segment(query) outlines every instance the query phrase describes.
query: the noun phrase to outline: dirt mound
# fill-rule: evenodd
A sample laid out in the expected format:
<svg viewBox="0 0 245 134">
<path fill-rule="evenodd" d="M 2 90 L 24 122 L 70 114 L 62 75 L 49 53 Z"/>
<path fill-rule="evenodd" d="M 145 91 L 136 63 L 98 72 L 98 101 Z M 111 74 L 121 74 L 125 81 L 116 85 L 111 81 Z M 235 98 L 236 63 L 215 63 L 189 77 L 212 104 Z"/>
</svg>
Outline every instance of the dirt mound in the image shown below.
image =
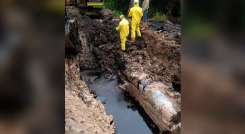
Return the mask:
<svg viewBox="0 0 245 134">
<path fill-rule="evenodd" d="M 181 71 L 180 64 L 180 50 L 181 46 L 180 42 L 177 42 L 178 38 L 171 39 L 167 38 L 165 38 L 165 34 L 163 33 L 156 32 L 148 29 L 143 31 L 143 37 L 145 41 L 147 47 L 146 50 L 149 55 L 150 59 L 150 66 L 146 66 L 148 71 L 149 69 L 153 76 L 155 75 L 154 80 L 159 80 L 164 82 L 170 85 L 171 85 L 173 81 L 175 83 L 180 84 L 180 75 Z"/>
<path fill-rule="evenodd" d="M 123 62 L 120 57 L 120 55 L 116 52 L 118 51 L 120 46 L 118 45 L 120 44 L 119 39 L 119 35 L 115 29 L 116 25 L 115 21 L 98 19 L 97 20 L 93 20 L 87 17 L 83 17 L 86 18 L 86 23 L 79 29 L 82 31 L 87 34 L 88 43 L 95 58 L 99 66 L 100 64 L 101 71 L 105 71 L 109 73 L 115 73 L 117 69 L 122 68 Z"/>
</svg>

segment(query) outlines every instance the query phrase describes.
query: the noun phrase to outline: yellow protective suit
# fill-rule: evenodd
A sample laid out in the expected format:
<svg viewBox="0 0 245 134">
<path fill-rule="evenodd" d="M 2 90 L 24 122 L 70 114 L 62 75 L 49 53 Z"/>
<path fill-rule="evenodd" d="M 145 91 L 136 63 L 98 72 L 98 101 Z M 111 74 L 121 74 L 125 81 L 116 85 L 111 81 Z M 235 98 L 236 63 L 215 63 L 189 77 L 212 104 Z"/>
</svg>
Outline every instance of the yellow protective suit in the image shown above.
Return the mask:
<svg viewBox="0 0 245 134">
<path fill-rule="evenodd" d="M 130 8 L 129 15 L 127 16 L 132 17 L 131 28 L 131 40 L 134 41 L 135 41 L 136 35 L 136 33 L 138 37 L 141 37 L 140 26 L 140 22 L 143 15 L 143 12 L 141 6 L 140 8 L 137 2 L 131 9 Z"/>
<path fill-rule="evenodd" d="M 125 18 L 123 18 L 119 23 L 118 27 L 115 29 L 120 32 L 121 47 L 121 48 L 124 52 L 126 49 L 126 43 L 127 37 L 129 34 L 129 23 L 127 19 Z"/>
</svg>

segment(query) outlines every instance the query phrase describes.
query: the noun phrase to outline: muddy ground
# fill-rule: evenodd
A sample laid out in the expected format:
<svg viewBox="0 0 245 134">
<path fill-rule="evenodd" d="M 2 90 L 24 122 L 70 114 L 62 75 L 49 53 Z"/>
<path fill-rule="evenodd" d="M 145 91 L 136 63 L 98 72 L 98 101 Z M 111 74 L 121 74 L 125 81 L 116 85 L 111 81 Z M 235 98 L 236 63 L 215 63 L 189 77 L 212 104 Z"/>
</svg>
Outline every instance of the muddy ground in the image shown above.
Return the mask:
<svg viewBox="0 0 245 134">
<path fill-rule="evenodd" d="M 81 16 L 78 10 L 72 8 L 67 10 L 66 15 L 66 32 L 71 34 L 66 34 L 66 59 L 69 59 L 73 57 L 77 57 L 76 64 L 72 62 L 75 60 L 65 60 L 71 62 L 70 64 L 66 63 L 66 115 L 66 130 L 69 131 L 71 127 L 75 127 L 78 131 L 84 131 L 88 133 L 97 133 L 91 129 L 90 125 L 100 132 L 107 133 L 112 133 L 113 129 L 112 118 L 106 114 L 103 105 L 97 100 L 95 100 L 93 96 L 86 87 L 84 83 L 79 78 L 79 70 L 84 70 L 93 69 L 105 73 L 108 78 L 112 77 L 114 75 L 119 75 L 135 72 L 146 72 L 149 81 L 158 81 L 163 83 L 168 86 L 170 91 L 179 95 L 177 95 L 179 106 L 180 104 L 180 55 L 180 29 L 176 27 L 175 31 L 169 26 L 174 27 L 176 26 L 173 24 L 166 23 L 156 29 L 151 24 L 153 23 L 146 24 L 142 24 L 142 33 L 143 37 L 137 41 L 136 45 L 127 43 L 127 52 L 122 52 L 120 49 L 119 35 L 115 29 L 116 26 L 119 20 L 107 15 L 105 18 L 91 18 L 87 16 Z M 82 117 L 84 111 L 89 111 L 89 110 L 93 111 L 92 113 L 96 115 L 92 117 L 89 115 Z M 87 93 L 91 101 L 88 101 L 81 96 L 87 96 Z M 71 86 L 76 81 L 80 81 L 77 86 Z M 92 102 L 96 104 L 91 107 L 88 105 Z M 70 74 L 72 74 L 74 78 L 68 79 Z M 78 90 L 73 90 L 73 88 L 78 88 Z M 90 124 L 88 120 L 93 120 Z M 75 111 L 77 115 L 72 113 Z M 78 69 L 78 63 L 80 68 Z M 99 107 L 93 107 L 97 105 Z M 80 94 L 80 99 L 78 96 Z"/>
<path fill-rule="evenodd" d="M 156 40 L 152 39 L 147 35 L 148 29 L 155 29 L 149 25 L 142 25 L 143 38 L 138 40 L 137 45 L 127 44 L 128 51 L 125 53 L 121 52 L 120 49 L 119 35 L 115 28 L 119 22 L 116 20 L 112 21 L 112 19 L 92 19 L 88 17 L 83 16 L 79 22 L 81 27 L 79 27 L 79 31 L 85 33 L 86 35 L 89 52 L 83 52 L 91 56 L 81 56 L 80 60 L 86 62 L 80 62 L 80 67 L 84 69 L 93 68 L 97 68 L 110 74 L 114 74 L 118 72 L 118 70 L 124 70 L 128 69 L 141 70 L 149 74 L 152 80 L 163 81 L 170 86 L 174 82 L 180 82 L 180 39 L 178 33 L 173 33 L 171 29 L 164 28 L 165 31 L 160 30 L 153 33 L 154 34 L 153 38 L 159 38 L 159 42 L 156 42 Z M 153 46 L 155 45 L 159 45 L 159 47 Z M 92 64 L 93 65 L 89 67 L 87 66 Z M 136 47 L 139 45 L 141 48 Z M 92 52 L 92 57 L 90 52 Z M 144 37 L 145 34 L 147 37 Z M 165 25 L 169 25 L 168 23 Z"/>
</svg>

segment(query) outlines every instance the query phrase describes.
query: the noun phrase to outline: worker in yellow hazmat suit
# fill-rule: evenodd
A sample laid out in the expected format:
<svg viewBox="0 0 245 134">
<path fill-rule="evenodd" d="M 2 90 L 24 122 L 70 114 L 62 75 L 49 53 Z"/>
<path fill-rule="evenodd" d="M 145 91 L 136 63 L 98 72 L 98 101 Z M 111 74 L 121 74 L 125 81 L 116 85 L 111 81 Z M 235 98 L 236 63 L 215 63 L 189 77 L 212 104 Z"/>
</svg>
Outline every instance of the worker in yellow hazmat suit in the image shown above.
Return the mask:
<svg viewBox="0 0 245 134">
<path fill-rule="evenodd" d="M 123 16 L 125 15 L 121 15 L 120 17 L 120 21 L 118 27 L 115 29 L 120 32 L 121 47 L 122 51 L 125 51 L 126 49 L 126 43 L 127 37 L 129 34 L 129 24 L 128 20 Z"/>
<path fill-rule="evenodd" d="M 132 17 L 131 28 L 131 41 L 134 42 L 136 37 L 136 33 L 138 37 L 141 37 L 140 26 L 140 22 L 143 15 L 143 12 L 141 7 L 140 7 L 138 2 L 136 1 L 135 0 L 134 5 L 131 9 L 130 8 L 129 15 L 127 16 Z"/>
</svg>

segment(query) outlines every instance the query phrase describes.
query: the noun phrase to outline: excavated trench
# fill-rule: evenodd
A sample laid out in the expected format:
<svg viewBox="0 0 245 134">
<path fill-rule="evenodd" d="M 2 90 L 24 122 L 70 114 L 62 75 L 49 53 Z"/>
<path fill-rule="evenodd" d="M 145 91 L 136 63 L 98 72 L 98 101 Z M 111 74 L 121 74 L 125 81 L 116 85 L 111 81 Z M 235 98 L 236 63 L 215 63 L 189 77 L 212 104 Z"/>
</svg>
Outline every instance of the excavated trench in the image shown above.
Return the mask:
<svg viewBox="0 0 245 134">
<path fill-rule="evenodd" d="M 117 22 L 112 17 L 108 17 L 100 19 L 93 19 L 86 16 L 76 15 L 71 15 L 68 28 L 74 34 L 70 34 L 70 38 L 74 39 L 71 44 L 81 44 L 76 46 L 65 46 L 75 50 L 66 51 L 78 54 L 79 58 L 81 75 L 81 79 L 85 81 L 90 90 L 96 94 L 98 100 L 102 101 L 105 105 L 108 114 L 112 114 L 116 127 L 116 132 L 120 134 L 129 133 L 145 133 L 145 134 L 162 132 L 173 133 L 180 133 L 180 128 L 181 126 L 180 119 L 180 48 L 179 39 L 163 39 L 163 35 L 150 30 L 147 26 L 142 26 L 143 39 L 137 43 L 140 47 L 135 45 L 127 44 L 128 51 L 124 53 L 120 51 L 119 41 L 119 37 L 115 29 Z M 79 41 L 73 41 L 77 39 Z"/>
<path fill-rule="evenodd" d="M 111 115 L 113 116 L 113 120 L 116 126 L 116 133 L 119 134 L 129 134 L 133 133 L 148 134 L 157 134 L 160 132 L 159 131 L 152 121 L 147 115 L 144 111 L 135 100 L 119 88 L 120 80 L 115 76 L 108 78 L 107 75 L 96 72 L 91 70 L 81 71 L 81 79 L 85 81 L 90 90 L 96 94 L 96 99 L 100 100 L 105 106 L 106 108 L 106 112 Z"/>
<path fill-rule="evenodd" d="M 117 134 L 135 133 L 148 134 L 158 134 L 159 132 L 158 128 L 137 102 L 128 94 L 124 91 L 119 88 L 122 81 L 118 75 L 117 71 L 121 69 L 125 69 L 125 62 L 122 58 L 119 53 L 118 55 L 119 46 L 115 44 L 119 43 L 117 34 L 112 34 L 112 36 L 107 36 L 111 31 L 111 27 L 115 26 L 114 22 L 106 22 L 105 21 L 106 25 L 100 25 L 101 20 L 93 20 L 98 23 L 91 23 L 90 18 L 85 17 L 92 26 L 90 27 L 86 26 L 86 30 L 90 31 L 86 33 L 86 37 L 87 41 L 82 42 L 87 42 L 83 49 L 86 50 L 83 54 L 82 59 L 80 63 L 81 79 L 85 81 L 90 90 L 95 94 L 96 98 L 102 102 L 105 105 L 107 113 L 113 116 L 113 120 L 115 124 Z M 106 32 L 105 34 L 101 34 L 101 32 Z M 102 28 L 96 30 L 97 27 Z M 114 43 L 108 44 L 113 41 Z M 110 28 L 107 27 L 110 26 Z"/>
</svg>

